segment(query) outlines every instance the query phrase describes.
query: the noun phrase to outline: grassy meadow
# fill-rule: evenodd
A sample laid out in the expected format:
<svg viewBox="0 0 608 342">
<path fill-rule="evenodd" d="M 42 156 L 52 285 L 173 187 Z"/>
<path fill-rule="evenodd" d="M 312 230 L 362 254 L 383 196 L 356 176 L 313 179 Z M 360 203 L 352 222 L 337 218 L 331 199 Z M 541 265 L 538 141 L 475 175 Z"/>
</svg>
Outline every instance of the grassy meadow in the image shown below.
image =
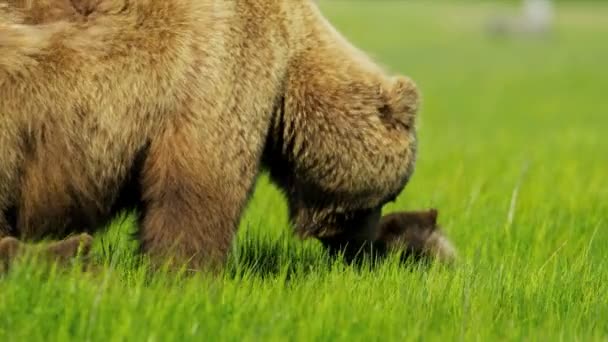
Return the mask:
<svg viewBox="0 0 608 342">
<path fill-rule="evenodd" d="M 94 254 L 106 263 L 102 272 L 92 276 L 73 270 L 51 271 L 34 263 L 22 263 L 0 279 L 0 341 L 119 341 L 220 340 L 237 341 L 300 340 L 304 341 L 519 340 L 607 341 L 608 331 L 608 3 L 560 2 L 554 34 L 546 39 L 518 38 L 495 39 L 485 34 L 484 25 L 498 11 L 514 12 L 512 7 L 465 2 L 423 1 L 320 1 L 324 13 L 341 32 L 391 70 L 412 76 L 425 96 L 419 124 L 420 153 L 414 178 L 396 202 L 385 207 L 385 212 L 433 207 L 440 209 L 439 220 L 459 251 L 460 263 L 451 268 L 438 265 L 401 267 L 389 261 L 374 270 L 351 268 L 328 259 L 316 241 L 301 242 L 291 235 L 283 197 L 262 177 L 246 213 L 226 274 L 216 278 L 197 276 L 183 279 L 160 274 L 150 275 L 137 265 L 129 235 L 135 229 L 129 217 L 116 220 L 109 231 L 99 234 Z"/>
</svg>

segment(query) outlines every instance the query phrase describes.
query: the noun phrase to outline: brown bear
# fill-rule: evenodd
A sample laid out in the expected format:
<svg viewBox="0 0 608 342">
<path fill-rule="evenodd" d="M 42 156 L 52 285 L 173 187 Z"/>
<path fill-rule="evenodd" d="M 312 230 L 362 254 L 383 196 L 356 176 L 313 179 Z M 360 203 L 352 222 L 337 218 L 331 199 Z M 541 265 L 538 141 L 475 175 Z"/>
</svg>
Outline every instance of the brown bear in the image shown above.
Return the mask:
<svg viewBox="0 0 608 342">
<path fill-rule="evenodd" d="M 399 194 L 413 174 L 416 154 L 415 119 L 419 102 L 418 88 L 408 77 L 389 75 L 336 31 L 321 14 L 313 0 L 274 1 L 260 0 L 237 1 L 195 0 L 83 0 L 75 16 L 71 10 L 53 12 L 51 17 L 37 16 L 36 1 L 0 1 L 0 137 L 0 235 L 32 241 L 44 238 L 62 238 L 71 233 L 92 232 L 106 224 L 117 212 L 134 209 L 138 214 L 140 247 L 157 262 L 172 259 L 196 269 L 221 266 L 229 252 L 241 214 L 261 170 L 268 170 L 274 182 L 283 189 L 288 201 L 290 218 L 300 236 L 325 240 L 364 234 L 377 225 L 381 207 Z M 66 4 L 65 0 L 39 0 L 41 4 Z"/>
</svg>

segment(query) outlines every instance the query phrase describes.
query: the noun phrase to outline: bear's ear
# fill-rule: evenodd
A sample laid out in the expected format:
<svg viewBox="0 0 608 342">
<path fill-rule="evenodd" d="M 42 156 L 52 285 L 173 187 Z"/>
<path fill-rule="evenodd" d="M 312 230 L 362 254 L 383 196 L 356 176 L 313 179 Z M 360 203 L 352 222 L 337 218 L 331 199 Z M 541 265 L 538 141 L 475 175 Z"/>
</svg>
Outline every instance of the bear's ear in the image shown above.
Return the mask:
<svg viewBox="0 0 608 342">
<path fill-rule="evenodd" d="M 418 111 L 420 103 L 420 96 L 418 88 L 414 82 L 409 77 L 402 76 L 393 77 L 391 89 L 389 95 L 389 105 L 391 108 L 393 113 L 406 113 L 410 115 L 415 116 Z"/>
<path fill-rule="evenodd" d="M 399 123 L 407 129 L 413 128 L 420 101 L 420 97 L 417 86 L 409 78 L 402 76 L 398 76 L 390 80 L 388 84 L 383 86 L 383 92 L 385 100 L 385 104 L 381 106 L 378 110 L 382 117 L 390 122 L 394 122 Z"/>
</svg>

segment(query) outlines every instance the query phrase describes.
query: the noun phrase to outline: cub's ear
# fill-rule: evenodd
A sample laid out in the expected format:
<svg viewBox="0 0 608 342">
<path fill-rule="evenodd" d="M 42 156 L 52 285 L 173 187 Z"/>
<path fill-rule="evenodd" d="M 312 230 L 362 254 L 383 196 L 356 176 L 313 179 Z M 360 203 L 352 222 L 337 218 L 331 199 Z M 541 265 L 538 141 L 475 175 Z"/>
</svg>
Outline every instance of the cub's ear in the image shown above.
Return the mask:
<svg viewBox="0 0 608 342">
<path fill-rule="evenodd" d="M 434 208 L 430 209 L 429 209 L 428 213 L 430 221 L 432 225 L 436 225 L 437 223 L 438 214 L 438 210 Z"/>
<path fill-rule="evenodd" d="M 47 255 L 52 258 L 66 261 L 79 255 L 79 252 L 82 257 L 88 257 L 92 248 L 93 238 L 88 234 L 84 233 L 77 236 L 75 236 L 62 240 L 51 243 L 47 248 Z"/>
<path fill-rule="evenodd" d="M 19 240 L 13 237 L 5 237 L 0 240 L 0 262 L 4 261 L 6 262 L 16 257 L 20 250 L 22 245 Z"/>
</svg>

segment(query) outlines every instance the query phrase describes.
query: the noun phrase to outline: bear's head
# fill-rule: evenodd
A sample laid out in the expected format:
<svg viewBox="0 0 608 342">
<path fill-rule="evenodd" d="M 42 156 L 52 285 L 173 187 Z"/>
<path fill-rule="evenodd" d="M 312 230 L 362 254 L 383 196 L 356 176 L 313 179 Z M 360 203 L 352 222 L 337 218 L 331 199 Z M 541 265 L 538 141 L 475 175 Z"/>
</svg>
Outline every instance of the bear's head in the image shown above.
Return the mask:
<svg viewBox="0 0 608 342">
<path fill-rule="evenodd" d="M 277 104 L 270 126 L 263 163 L 270 171 L 271 177 L 286 193 L 289 203 L 291 220 L 300 236 L 312 236 L 323 239 L 339 235 L 361 236 L 369 234 L 377 224 L 382 206 L 396 197 L 408 182 L 414 170 L 417 142 L 415 123 L 421 97 L 414 82 L 406 76 L 392 75 L 346 39 L 323 16 L 318 7 L 311 2 L 306 2 L 300 9 L 304 15 L 297 29 L 292 31 L 290 48 L 281 86 L 277 95 Z"/>
<path fill-rule="evenodd" d="M 382 206 L 396 198 L 406 185 L 414 171 L 417 143 L 415 120 L 419 105 L 419 95 L 416 85 L 407 77 L 386 77 L 376 73 L 368 77 L 354 75 L 350 78 L 331 77 L 331 75 L 313 73 L 302 83 L 288 82 L 285 96 L 278 102 L 264 154 L 264 164 L 270 172 L 271 177 L 286 193 L 289 203 L 291 220 L 298 234 L 303 237 L 330 238 L 344 233 L 367 238 L 371 236 L 379 220 Z"/>
</svg>

